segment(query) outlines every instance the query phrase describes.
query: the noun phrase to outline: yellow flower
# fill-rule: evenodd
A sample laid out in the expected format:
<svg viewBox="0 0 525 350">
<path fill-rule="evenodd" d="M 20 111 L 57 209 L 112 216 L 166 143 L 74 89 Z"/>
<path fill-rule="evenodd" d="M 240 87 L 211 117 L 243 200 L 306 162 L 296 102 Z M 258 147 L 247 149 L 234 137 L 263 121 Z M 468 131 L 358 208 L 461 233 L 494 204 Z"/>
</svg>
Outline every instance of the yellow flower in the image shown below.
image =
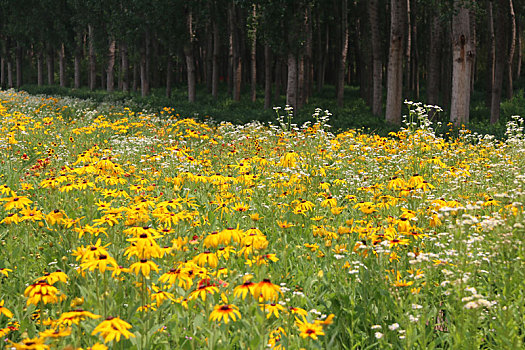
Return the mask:
<svg viewBox="0 0 525 350">
<path fill-rule="evenodd" d="M 254 295 L 254 292 L 256 284 L 250 281 L 245 281 L 243 284 L 238 286 L 234 288 L 234 296 L 236 297 L 240 297 L 244 300 L 246 296 L 247 296 L 249 292 L 251 295 Z"/>
<path fill-rule="evenodd" d="M 234 321 L 241 318 L 241 315 L 239 311 L 237 306 L 230 304 L 223 304 L 219 305 L 216 305 L 210 315 L 209 319 L 212 321 L 216 321 L 221 322 L 221 318 L 227 325 L 230 317 Z"/>
<path fill-rule="evenodd" d="M 158 266 L 153 262 L 146 259 L 141 259 L 140 261 L 135 263 L 130 266 L 130 271 L 136 274 L 137 276 L 139 273 L 148 278 L 152 270 L 156 272 L 160 271 L 159 270 Z"/>
<path fill-rule="evenodd" d="M 280 292 L 281 292 L 281 288 L 273 283 L 268 279 L 264 279 L 264 280 L 256 284 L 253 292 L 254 296 L 259 298 L 264 301 L 271 300 L 277 300 Z"/>
<path fill-rule="evenodd" d="M 136 336 L 127 330 L 133 327 L 128 323 L 124 321 L 117 317 L 110 317 L 103 321 L 93 330 L 91 334 L 95 336 L 98 332 L 104 339 L 104 343 L 111 342 L 109 341 L 115 340 L 119 343 L 121 336 L 123 336 L 127 339 L 131 338 Z"/>
<path fill-rule="evenodd" d="M 8 203 L 5 203 L 4 207 L 7 212 L 7 210 L 16 209 L 22 209 L 27 206 L 33 202 L 26 197 L 13 195 L 15 196 L 13 196 L 8 198 L 4 198 L 0 199 L 0 201 L 5 201 Z"/>
<path fill-rule="evenodd" d="M 259 305 L 262 311 L 268 312 L 267 313 L 267 319 L 271 318 L 272 313 L 277 318 L 279 318 L 279 312 L 285 310 L 284 306 L 280 305 L 281 304 L 274 303 L 268 304 L 264 303 Z"/>
<path fill-rule="evenodd" d="M 49 346 L 45 344 L 45 342 L 46 338 L 28 338 L 21 341 L 23 342 L 20 343 L 16 343 L 10 342 L 11 344 L 9 348 L 19 350 L 49 350 L 50 348 Z"/>
<path fill-rule="evenodd" d="M 13 317 L 13 313 L 11 311 L 4 307 L 4 300 L 3 300 L 1 301 L 0 302 L 0 315 L 3 314 L 8 318 L 12 318 Z"/>
<path fill-rule="evenodd" d="M 71 334 L 72 330 L 69 326 L 68 328 L 63 328 L 49 329 L 39 333 L 40 337 L 45 338 L 58 338 L 68 336 Z"/>
<path fill-rule="evenodd" d="M 87 318 L 96 319 L 100 318 L 102 316 L 94 314 L 88 311 L 85 311 L 81 309 L 76 310 L 62 313 L 58 320 L 57 319 L 57 324 L 62 324 L 66 325 L 79 324 L 79 322 Z"/>
<path fill-rule="evenodd" d="M 0 268 L 0 274 L 4 275 L 5 277 L 9 277 L 8 273 L 13 271 L 12 269 L 4 268 Z"/>
<path fill-rule="evenodd" d="M 218 264 L 218 258 L 216 254 L 209 251 L 204 251 L 204 252 L 200 254 L 193 258 L 193 260 L 197 265 L 202 266 L 208 265 L 212 268 L 216 268 Z"/>
<path fill-rule="evenodd" d="M 317 323 L 308 323 L 304 317 L 302 321 L 300 320 L 296 317 L 295 319 L 296 321 L 296 325 L 299 329 L 301 333 L 299 334 L 303 338 L 307 338 L 309 337 L 315 340 L 317 340 L 319 335 L 325 335 L 324 331 L 323 333 L 322 325 Z"/>
<path fill-rule="evenodd" d="M 36 306 L 39 302 L 43 302 L 44 304 L 53 303 L 57 303 L 65 298 L 58 289 L 50 285 L 44 281 L 40 281 L 30 285 L 25 289 L 24 294 L 28 299 L 27 301 L 27 305 L 33 304 Z"/>
<path fill-rule="evenodd" d="M 98 257 L 87 260 L 79 266 L 84 270 L 95 271 L 93 270 L 97 269 L 103 274 L 106 270 L 114 270 L 118 268 L 118 265 L 115 259 L 105 254 L 100 254 Z"/>
</svg>

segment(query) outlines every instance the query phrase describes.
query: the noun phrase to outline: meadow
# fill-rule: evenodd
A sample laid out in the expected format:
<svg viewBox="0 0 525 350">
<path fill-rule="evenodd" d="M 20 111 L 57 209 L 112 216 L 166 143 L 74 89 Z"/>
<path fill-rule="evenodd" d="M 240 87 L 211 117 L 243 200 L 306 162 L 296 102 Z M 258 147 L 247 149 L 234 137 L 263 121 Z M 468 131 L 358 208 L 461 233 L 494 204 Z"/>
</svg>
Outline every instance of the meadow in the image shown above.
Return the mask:
<svg viewBox="0 0 525 350">
<path fill-rule="evenodd" d="M 383 136 L 354 129 L 332 134 L 329 111 L 318 110 L 302 125 L 294 125 L 293 112 L 286 108 L 276 109 L 275 123 L 208 123 L 190 119 L 169 107 L 156 112 L 131 109 L 123 103 L 103 103 L 63 97 L 36 96 L 10 90 L 0 92 L 0 336 L 6 349 L 478 349 L 521 349 L 525 341 L 525 233 L 523 203 L 525 196 L 525 138 L 522 118 L 514 117 L 507 124 L 504 140 L 463 129 L 455 136 L 438 133 L 426 117 L 428 106 L 407 102 L 410 111 L 401 130 Z"/>
</svg>

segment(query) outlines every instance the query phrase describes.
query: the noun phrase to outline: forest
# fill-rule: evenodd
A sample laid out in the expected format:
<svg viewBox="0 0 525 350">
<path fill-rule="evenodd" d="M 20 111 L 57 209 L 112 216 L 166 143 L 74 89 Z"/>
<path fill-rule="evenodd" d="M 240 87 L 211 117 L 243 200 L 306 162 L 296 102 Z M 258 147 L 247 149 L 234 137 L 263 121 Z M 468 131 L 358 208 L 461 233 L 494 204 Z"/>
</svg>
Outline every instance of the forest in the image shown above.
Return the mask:
<svg viewBox="0 0 525 350">
<path fill-rule="evenodd" d="M 153 89 L 165 89 L 166 96 L 170 98 L 174 86 L 186 86 L 188 102 L 196 102 L 196 86 L 205 86 L 207 93 L 217 99 L 220 85 L 226 86 L 233 101 L 240 101 L 242 92 L 249 91 L 252 102 L 264 91 L 264 108 L 271 108 L 276 99 L 284 95 L 288 104 L 298 110 L 326 85 L 335 86 L 333 99 L 341 106 L 345 100 L 345 85 L 358 86 L 360 95 L 374 114 L 393 124 L 401 124 L 402 103 L 407 98 L 442 107 L 455 125 L 468 124 L 472 93 L 483 93 L 487 110 L 486 121 L 492 124 L 499 122 L 501 99 L 511 98 L 516 91 L 515 83 L 521 75 L 523 26 L 525 1 L 521 0 L 256 0 L 198 0 L 192 1 L 170 0 L 23 0 L 0 0 L 0 83 L 3 88 L 21 88 L 24 84 L 51 85 L 73 88 L 103 89 L 109 91 L 138 92 L 147 97 Z"/>
</svg>

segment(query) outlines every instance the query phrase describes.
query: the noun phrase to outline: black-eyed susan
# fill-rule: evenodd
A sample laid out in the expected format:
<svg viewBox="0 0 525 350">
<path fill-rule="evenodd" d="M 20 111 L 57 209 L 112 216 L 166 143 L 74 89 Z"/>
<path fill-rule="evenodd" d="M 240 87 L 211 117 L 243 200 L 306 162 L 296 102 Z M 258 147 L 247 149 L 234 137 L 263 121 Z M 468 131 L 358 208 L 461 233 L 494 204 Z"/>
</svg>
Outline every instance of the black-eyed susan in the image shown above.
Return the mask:
<svg viewBox="0 0 525 350">
<path fill-rule="evenodd" d="M 159 272 L 159 269 L 157 264 L 150 260 L 145 259 L 141 259 L 141 260 L 133 264 L 129 267 L 130 271 L 137 275 L 141 274 L 145 277 L 149 277 L 151 271 Z"/>
<path fill-rule="evenodd" d="M 90 319 L 97 319 L 101 317 L 100 315 L 97 315 L 87 311 L 81 309 L 77 309 L 77 310 L 70 311 L 62 313 L 57 321 L 58 326 L 59 325 L 64 324 L 62 325 L 67 325 L 78 324 L 85 319 L 89 318 Z"/>
<path fill-rule="evenodd" d="M 103 321 L 93 330 L 91 334 L 95 336 L 98 332 L 103 338 L 105 343 L 109 342 L 113 340 L 119 342 L 122 336 L 128 339 L 136 336 L 127 330 L 133 327 L 130 324 L 123 320 L 117 317 L 110 317 Z"/>
<path fill-rule="evenodd" d="M 269 319 L 273 314 L 276 318 L 279 318 L 279 312 L 285 311 L 286 313 L 286 308 L 282 305 L 278 303 L 263 303 L 259 305 L 259 306 L 261 310 L 267 313 L 266 317 Z"/>
<path fill-rule="evenodd" d="M 13 317 L 13 313 L 10 310 L 5 307 L 4 306 L 4 300 L 1 300 L 0 303 L 0 315 L 4 314 L 7 318 L 11 318 Z"/>
<path fill-rule="evenodd" d="M 214 310 L 211 313 L 209 319 L 213 321 L 221 322 L 222 321 L 227 324 L 230 318 L 234 321 L 241 318 L 241 315 L 239 311 L 237 306 L 230 304 L 221 304 L 214 306 Z"/>
<path fill-rule="evenodd" d="M 211 294 L 212 295 L 219 292 L 219 291 L 218 287 L 212 284 L 210 284 L 204 283 L 206 284 L 201 284 L 197 289 L 191 292 L 189 296 L 189 300 L 192 300 L 200 298 L 199 297 L 204 301 L 206 301 L 207 294 Z"/>
<path fill-rule="evenodd" d="M 44 304 L 53 303 L 57 303 L 66 298 L 56 287 L 50 285 L 44 281 L 39 281 L 30 285 L 26 288 L 24 292 L 24 296 L 28 298 L 27 305 L 32 304 L 36 306 L 41 302 Z"/>
<path fill-rule="evenodd" d="M 4 207 L 6 211 L 8 211 L 12 209 L 22 209 L 34 202 L 29 199 L 26 197 L 13 195 L 15 196 L 0 199 L 0 201 L 5 201 Z"/>
<path fill-rule="evenodd" d="M 20 342 L 18 343 L 10 342 L 9 348 L 11 349 L 22 350 L 48 350 L 50 349 L 49 345 L 45 344 L 46 338 L 39 337 L 37 338 L 30 338 L 24 339 Z"/>
<path fill-rule="evenodd" d="M 254 296 L 265 301 L 270 301 L 277 300 L 281 292 L 281 288 L 277 285 L 271 283 L 270 279 L 264 279 L 255 285 L 253 292 Z"/>
<path fill-rule="evenodd" d="M 309 323 L 304 317 L 300 321 L 296 316 L 295 321 L 295 323 L 297 327 L 298 327 L 300 332 L 300 336 L 303 338 L 311 338 L 317 341 L 318 337 L 318 336 L 325 335 L 321 324 L 315 323 Z"/>
<path fill-rule="evenodd" d="M 244 283 L 234 288 L 234 296 L 238 298 L 239 297 L 241 297 L 244 301 L 245 297 L 249 294 L 254 296 L 254 292 L 256 284 L 248 280 L 247 279 Z"/>
</svg>

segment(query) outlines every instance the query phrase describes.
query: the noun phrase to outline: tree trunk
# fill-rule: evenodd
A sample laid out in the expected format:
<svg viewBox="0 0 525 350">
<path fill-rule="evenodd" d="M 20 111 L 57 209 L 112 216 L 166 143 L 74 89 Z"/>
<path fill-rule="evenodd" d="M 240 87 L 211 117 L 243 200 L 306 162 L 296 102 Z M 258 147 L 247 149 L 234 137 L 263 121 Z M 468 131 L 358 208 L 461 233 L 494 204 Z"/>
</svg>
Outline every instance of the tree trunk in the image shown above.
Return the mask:
<svg viewBox="0 0 525 350">
<path fill-rule="evenodd" d="M 122 42 L 120 45 L 121 61 L 121 65 L 122 87 L 122 91 L 125 92 L 129 92 L 129 66 L 128 51 L 128 47 L 126 42 Z"/>
<path fill-rule="evenodd" d="M 172 63 L 173 61 L 170 54 L 168 53 L 166 69 L 166 96 L 167 98 L 171 98 L 172 86 L 171 88 L 172 82 L 171 84 L 172 76 Z"/>
<path fill-rule="evenodd" d="M 232 68 L 233 70 L 232 75 L 233 87 L 233 101 L 240 101 L 241 95 L 242 71 L 242 62 L 241 47 L 239 31 L 237 27 L 238 19 L 236 7 L 234 2 L 231 2 L 228 8 L 228 13 L 229 25 L 231 33 L 231 38 L 230 43 L 233 56 Z"/>
<path fill-rule="evenodd" d="M 140 72 L 141 92 L 141 96 L 143 97 L 147 96 L 148 90 L 148 85 L 146 67 L 146 55 L 144 47 L 141 51 L 140 62 Z"/>
<path fill-rule="evenodd" d="M 305 94 L 305 69 L 304 56 L 301 55 L 301 56 L 298 61 L 297 74 L 297 80 L 298 82 L 296 102 L 297 104 L 297 109 L 298 109 L 302 108 L 305 102 L 304 100 Z"/>
<path fill-rule="evenodd" d="M 48 85 L 53 85 L 54 83 L 54 54 L 53 50 L 49 47 L 48 46 L 47 53 L 46 61 L 47 63 L 48 83 Z"/>
<path fill-rule="evenodd" d="M 100 68 L 100 74 L 101 80 L 100 78 L 101 84 L 100 88 L 103 90 L 106 89 L 106 77 L 107 71 L 103 64 Z"/>
<path fill-rule="evenodd" d="M 372 69 L 373 73 L 372 86 L 372 111 L 374 115 L 379 116 L 382 114 L 382 56 L 381 41 L 379 25 L 379 0 L 370 0 L 368 3 L 368 11 L 371 29 L 372 61 L 373 66 Z"/>
<path fill-rule="evenodd" d="M 66 72 L 65 47 L 63 43 L 62 42 L 59 52 L 59 74 L 60 86 L 62 87 L 66 87 Z"/>
<path fill-rule="evenodd" d="M 132 91 L 135 92 L 136 92 L 138 88 L 139 72 L 139 65 L 136 64 L 136 61 L 133 65 L 133 74 Z"/>
<path fill-rule="evenodd" d="M 516 69 L 515 78 L 517 81 L 519 79 L 521 75 L 522 55 L 522 36 L 520 20 L 518 19 L 516 20 L 516 24 L 517 30 L 516 28 L 517 34 L 517 44 L 518 48 L 517 53 L 518 53 Z"/>
<path fill-rule="evenodd" d="M 345 72 L 347 57 L 349 42 L 348 10 L 348 0 L 342 0 L 341 25 L 341 39 L 342 37 L 338 68 L 337 83 L 337 103 L 339 107 L 342 107 L 344 102 L 344 88 Z"/>
<path fill-rule="evenodd" d="M 108 55 L 107 76 L 107 91 L 109 92 L 113 92 L 114 90 L 114 73 L 115 57 L 116 43 L 115 39 L 111 38 L 109 40 Z"/>
<path fill-rule="evenodd" d="M 220 40 L 219 26 L 218 26 L 217 19 L 214 18 L 212 23 L 213 27 L 213 50 L 212 73 L 212 95 L 215 100 L 218 98 L 219 70 Z"/>
<path fill-rule="evenodd" d="M 256 92 L 257 74 L 256 55 L 257 29 L 255 21 L 257 16 L 256 6 L 257 5 L 253 4 L 253 12 L 252 14 L 254 22 L 253 28 L 251 34 L 252 34 L 251 51 L 251 61 L 250 59 L 251 65 L 251 101 L 254 102 L 256 101 Z"/>
<path fill-rule="evenodd" d="M 81 69 L 82 49 L 80 45 L 77 47 L 75 51 L 74 58 L 74 87 L 75 89 L 79 89 L 81 85 Z"/>
<path fill-rule="evenodd" d="M 277 101 L 279 100 L 281 94 L 282 76 L 283 72 L 282 71 L 282 64 L 279 58 L 276 60 L 275 69 L 275 83 L 274 100 Z"/>
<path fill-rule="evenodd" d="M 507 10 L 508 0 L 499 0 L 496 4 L 496 16 L 494 26 L 496 48 L 495 53 L 494 76 L 494 81 L 492 89 L 491 110 L 491 116 L 490 120 L 491 124 L 498 123 L 500 116 L 500 108 L 502 89 L 507 51 L 506 29 L 508 9 Z"/>
<path fill-rule="evenodd" d="M 207 39 L 207 43 L 205 55 L 206 63 L 206 85 L 208 93 L 212 93 L 213 87 L 213 53 L 214 45 L 213 30 L 213 26 L 211 26 L 211 31 L 209 25 L 206 26 Z"/>
<path fill-rule="evenodd" d="M 94 46 L 94 34 L 93 27 L 90 23 L 88 26 L 89 48 L 89 88 L 92 92 L 95 89 L 96 85 L 96 60 Z"/>
<path fill-rule="evenodd" d="M 141 96 L 144 97 L 149 94 L 149 80 L 148 63 L 149 59 L 148 55 L 149 51 L 149 32 L 150 31 L 146 30 L 144 35 L 143 44 L 140 54 L 141 54 L 140 63 L 140 70 L 141 92 Z"/>
<path fill-rule="evenodd" d="M 293 53 L 289 53 L 287 62 L 288 64 L 287 90 L 286 100 L 286 104 L 293 107 L 295 111 L 297 104 L 297 57 Z"/>
<path fill-rule="evenodd" d="M 430 105 L 439 105 L 440 67 L 442 39 L 442 31 L 439 17 L 439 13 L 434 13 L 431 20 L 430 37 L 428 57 L 427 84 L 427 103 Z M 433 119 L 436 113 L 434 110 L 430 112 L 429 118 Z"/>
<path fill-rule="evenodd" d="M 491 108 L 492 95 L 492 91 L 494 83 L 495 63 L 495 32 L 494 28 L 493 5 L 493 1 L 489 1 L 487 11 L 489 35 L 489 48 L 487 51 L 487 83 L 486 106 Z"/>
<path fill-rule="evenodd" d="M 305 38 L 305 51 L 304 55 L 305 75 L 305 88 L 304 90 L 305 94 L 302 98 L 303 102 L 307 105 L 309 98 L 312 94 L 314 80 L 313 75 L 314 77 L 313 60 L 313 27 L 311 10 L 310 6 L 307 5 L 305 15 L 305 29 L 306 33 Z"/>
<path fill-rule="evenodd" d="M 507 58 L 507 98 L 510 99 L 513 97 L 513 81 L 512 66 L 514 57 L 516 38 L 516 18 L 514 10 L 513 2 L 512 0 L 508 0 L 509 6 L 509 15 L 508 20 L 510 24 L 510 29 L 509 50 Z"/>
<path fill-rule="evenodd" d="M 390 43 L 388 67 L 387 86 L 386 117 L 386 121 L 390 123 L 397 124 L 401 124 L 402 94 L 402 84 L 403 48 L 404 34 L 406 22 L 406 0 L 391 0 L 391 16 Z"/>
<path fill-rule="evenodd" d="M 412 34 L 411 30 L 412 28 L 411 19 L 412 21 L 411 14 L 411 0 L 406 0 L 407 18 L 406 16 L 407 21 L 406 40 L 405 54 L 406 58 L 406 66 L 405 70 L 406 74 L 405 81 L 406 88 L 409 93 L 412 89 L 411 82 L 411 71 L 412 65 L 411 58 L 412 58 L 411 54 L 412 44 Z"/>
<path fill-rule="evenodd" d="M 13 78 L 13 72 L 12 61 L 11 57 L 8 57 L 7 66 L 7 74 L 8 86 L 9 88 L 13 88 L 14 87 Z"/>
<path fill-rule="evenodd" d="M 469 10 L 461 0 L 454 0 L 454 8 L 456 13 L 453 17 L 452 22 L 452 63 L 453 67 L 452 80 L 452 87 L 450 115 L 450 120 L 457 126 L 468 123 L 469 119 L 470 93 L 470 86 L 472 66 L 474 55 L 473 39 L 471 35 L 470 17 Z"/>
<path fill-rule="evenodd" d="M 16 87 L 19 88 L 22 86 L 23 82 L 22 75 L 23 77 L 22 70 L 22 57 L 23 51 L 21 46 L 18 42 L 16 48 L 16 74 L 17 80 Z"/>
<path fill-rule="evenodd" d="M 188 96 L 188 101 L 193 103 L 196 99 L 196 76 L 195 61 L 193 49 L 194 32 L 193 29 L 193 19 L 191 9 L 187 15 L 187 19 L 188 41 L 184 47 L 184 52 L 186 60 L 187 72 Z"/>
<path fill-rule="evenodd" d="M 42 86 L 44 83 L 44 70 L 43 66 L 44 56 L 41 50 L 40 50 L 37 55 L 37 84 L 38 86 Z"/>
<path fill-rule="evenodd" d="M 265 43 L 264 50 L 264 59 L 265 81 L 265 93 L 264 108 L 268 110 L 271 106 L 271 93 L 272 89 L 271 86 L 272 82 L 271 65 L 271 50 L 269 45 Z"/>
<path fill-rule="evenodd" d="M 3 89 L 5 86 L 5 59 L 2 55 L 2 57 L 0 57 L 0 89 Z"/>
</svg>

